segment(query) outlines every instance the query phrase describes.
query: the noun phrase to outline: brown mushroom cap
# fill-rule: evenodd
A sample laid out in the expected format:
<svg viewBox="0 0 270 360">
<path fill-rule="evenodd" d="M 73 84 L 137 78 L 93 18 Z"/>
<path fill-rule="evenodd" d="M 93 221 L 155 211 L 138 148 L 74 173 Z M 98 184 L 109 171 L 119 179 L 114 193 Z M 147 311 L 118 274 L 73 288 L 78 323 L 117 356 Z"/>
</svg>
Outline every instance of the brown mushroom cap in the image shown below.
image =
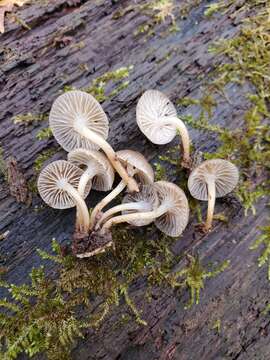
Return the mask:
<svg viewBox="0 0 270 360">
<path fill-rule="evenodd" d="M 70 151 L 76 148 L 83 148 L 91 150 L 97 150 L 99 147 L 89 139 L 80 135 L 74 128 L 74 123 L 78 122 L 91 130 L 104 139 L 107 139 L 108 135 L 108 120 L 106 115 L 101 106 L 94 97 L 87 93 L 78 90 L 74 90 L 63 94 L 56 99 L 52 106 L 49 117 L 49 122 L 54 136 L 57 141 L 66 151 Z"/>
<path fill-rule="evenodd" d="M 44 168 L 41 172 L 38 179 L 38 189 L 41 197 L 50 207 L 58 209 L 64 209 L 73 207 L 76 205 L 73 198 L 69 194 L 69 193 L 63 190 L 63 186 L 67 183 L 71 185 L 75 189 L 77 189 L 79 182 L 81 175 L 82 177 L 83 172 L 81 169 L 70 163 L 66 161 L 62 160 L 58 160 L 53 162 Z M 88 185 L 85 190 L 84 198 L 87 196 L 90 190 Z"/>
<path fill-rule="evenodd" d="M 239 173 L 237 167 L 229 161 L 221 159 L 214 159 L 210 160 L 207 160 L 202 163 L 196 168 L 192 172 L 189 177 L 188 182 L 188 187 L 190 192 L 193 197 L 199 200 L 208 201 L 208 193 L 207 184 L 210 178 L 214 180 L 216 189 L 216 198 L 224 196 L 233 190 L 237 184 L 239 179 Z"/>
<path fill-rule="evenodd" d="M 136 112 L 137 123 L 140 129 L 149 140 L 155 144 L 161 145 L 171 142 L 176 135 L 176 129 L 173 125 L 164 123 L 164 118 L 169 117 L 177 117 L 177 113 L 175 108 L 171 101 L 164 94 L 159 91 L 155 90 L 147 90 L 140 98 L 137 105 Z"/>
<path fill-rule="evenodd" d="M 164 181 L 159 181 L 154 184 L 158 194 L 160 202 L 160 206 L 167 205 L 168 209 L 164 214 L 156 219 L 155 222 L 156 227 L 160 229 L 164 233 L 169 236 L 175 237 L 180 236 L 183 231 L 186 227 L 188 223 L 189 217 L 189 208 L 188 201 L 185 194 L 179 187 L 172 183 Z"/>
<path fill-rule="evenodd" d="M 101 152 L 93 150 L 89 150 L 81 148 L 75 149 L 68 153 L 68 161 L 77 166 L 80 167 L 83 165 L 87 167 L 91 171 L 95 171 L 96 175 L 92 179 L 92 188 L 98 191 L 109 191 L 112 187 L 114 180 L 114 170 L 107 158 Z"/>
<path fill-rule="evenodd" d="M 158 206 L 159 204 L 159 200 L 157 192 L 154 186 L 152 185 L 146 185 L 142 186 L 141 191 L 137 193 L 127 194 L 123 199 L 122 204 L 132 203 L 136 202 L 137 203 L 141 202 L 145 204 L 145 209 L 141 210 L 142 211 L 134 210 L 128 210 L 122 211 L 122 214 L 129 214 L 137 212 L 144 212 L 151 211 L 155 210 Z M 135 226 L 145 226 L 151 223 L 154 219 L 154 216 L 153 219 L 146 219 L 148 220 L 142 219 L 138 220 L 130 221 L 128 223 Z"/>
<path fill-rule="evenodd" d="M 117 156 L 123 164 L 127 167 L 127 171 L 129 172 L 129 169 L 135 168 L 135 173 L 134 177 L 139 183 L 146 184 L 150 184 L 154 182 L 154 172 L 151 166 L 144 156 L 140 153 L 136 151 L 130 150 L 121 150 L 117 152 L 116 153 Z"/>
</svg>

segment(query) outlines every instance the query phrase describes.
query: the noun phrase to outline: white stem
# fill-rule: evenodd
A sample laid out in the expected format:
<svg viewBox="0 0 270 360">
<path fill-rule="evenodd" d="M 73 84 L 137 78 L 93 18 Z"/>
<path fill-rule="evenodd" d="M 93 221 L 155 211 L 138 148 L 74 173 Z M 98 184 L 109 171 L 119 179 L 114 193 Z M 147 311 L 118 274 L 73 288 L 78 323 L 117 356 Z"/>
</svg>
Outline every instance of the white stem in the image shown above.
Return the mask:
<svg viewBox="0 0 270 360">
<path fill-rule="evenodd" d="M 90 140 L 101 148 L 107 156 L 109 160 L 114 168 L 118 173 L 126 184 L 130 192 L 138 192 L 139 190 L 138 186 L 134 178 L 130 177 L 125 169 L 122 165 L 120 161 L 119 161 L 115 152 L 108 142 L 98 135 L 93 131 L 88 128 L 77 123 L 75 123 L 75 130 L 79 133 L 84 137 L 88 138 Z"/>
<path fill-rule="evenodd" d="M 114 190 L 113 190 L 104 198 L 96 205 L 91 214 L 90 221 L 90 228 L 92 229 L 95 223 L 95 219 L 99 212 L 101 212 L 103 208 L 107 205 L 117 196 L 125 189 L 126 185 L 124 181 L 122 180 L 117 186 Z"/>
<path fill-rule="evenodd" d="M 182 143 L 183 151 L 183 162 L 187 164 L 191 163 L 190 162 L 190 146 L 191 144 L 188 131 L 183 121 L 177 117 L 164 117 L 163 119 L 167 124 L 171 124 L 175 126 L 178 130 L 180 133 Z"/>
<path fill-rule="evenodd" d="M 215 181 L 212 179 L 210 180 L 209 180 L 207 184 L 208 190 L 208 201 L 207 218 L 205 224 L 205 229 L 206 231 L 211 230 L 214 211 L 216 195 Z"/>
<path fill-rule="evenodd" d="M 96 169 L 92 169 L 88 167 L 86 171 L 83 174 L 80 179 L 78 187 L 78 191 L 81 196 L 84 197 L 85 189 L 90 179 L 91 179 L 97 174 Z"/>
<path fill-rule="evenodd" d="M 106 221 L 113 215 L 119 212 L 124 211 L 133 210 L 137 210 L 142 212 L 144 211 L 145 212 L 150 210 L 150 205 L 143 201 L 139 201 L 141 202 L 136 202 L 126 203 L 115 206 L 104 213 L 96 225 L 96 230 L 100 227 L 102 223 Z"/>
<path fill-rule="evenodd" d="M 85 202 L 78 192 L 73 186 L 68 183 L 64 185 L 64 190 L 68 192 L 68 193 L 73 199 L 76 205 L 77 209 L 77 221 L 78 221 L 77 225 L 79 225 L 81 230 L 86 231 L 90 230 L 89 229 L 89 215 L 87 207 Z"/>
<path fill-rule="evenodd" d="M 152 221 L 161 216 L 168 210 L 167 206 L 161 205 L 158 208 L 152 211 L 145 212 L 141 212 L 123 215 L 117 216 L 110 219 L 106 222 L 104 224 L 101 229 L 101 233 L 104 233 L 110 229 L 112 225 L 117 224 L 124 222 L 129 222 L 137 220 L 148 220 L 152 219 Z"/>
</svg>

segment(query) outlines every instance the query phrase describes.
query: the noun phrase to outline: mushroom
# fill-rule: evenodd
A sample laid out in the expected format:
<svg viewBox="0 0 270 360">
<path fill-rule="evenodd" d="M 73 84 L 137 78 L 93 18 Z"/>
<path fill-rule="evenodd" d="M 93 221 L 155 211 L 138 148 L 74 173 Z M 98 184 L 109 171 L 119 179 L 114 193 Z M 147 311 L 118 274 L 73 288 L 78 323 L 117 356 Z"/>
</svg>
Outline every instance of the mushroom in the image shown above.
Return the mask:
<svg viewBox="0 0 270 360">
<path fill-rule="evenodd" d="M 203 231 L 208 231 L 211 229 L 215 204 L 215 199 L 219 197 L 223 197 L 234 189 L 238 182 L 239 174 L 237 167 L 230 162 L 222 159 L 214 159 L 210 160 L 206 160 L 191 172 L 188 181 L 188 187 L 190 192 L 193 197 L 199 200 L 208 201 L 207 219 L 203 227 Z"/>
<path fill-rule="evenodd" d="M 58 209 L 64 209 L 76 206 L 77 208 L 77 228 L 82 232 L 87 232 L 89 228 L 89 214 L 84 199 L 88 194 L 90 190 L 90 185 L 86 186 L 83 198 L 77 191 L 77 189 L 80 179 L 83 174 L 83 170 L 68 162 L 63 160 L 59 160 L 51 163 L 42 170 L 38 179 L 38 189 L 41 197 L 50 207 Z"/>
<path fill-rule="evenodd" d="M 159 204 L 159 200 L 157 192 L 153 185 L 143 185 L 140 192 L 131 194 L 127 194 L 123 199 L 122 204 L 115 206 L 104 213 L 98 222 L 95 228 L 96 230 L 113 215 L 117 213 L 122 211 L 123 214 L 127 214 L 137 212 L 148 212 L 152 211 L 157 208 Z M 152 219 L 139 219 L 141 220 L 127 221 L 131 224 L 135 226 L 144 226 L 150 224 L 152 221 Z"/>
<path fill-rule="evenodd" d="M 154 182 L 154 173 L 152 168 L 143 155 L 138 152 L 131 150 L 121 150 L 115 153 L 118 158 L 127 169 L 129 176 L 134 177 L 138 183 L 143 184 L 150 184 Z M 117 196 L 123 191 L 127 184 L 122 180 L 115 189 L 99 202 L 93 210 L 90 219 L 90 229 L 94 226 L 97 216 L 102 210 L 108 204 Z"/>
<path fill-rule="evenodd" d="M 84 166 L 86 167 L 83 174 L 80 179 L 78 187 L 78 191 L 80 195 L 83 195 L 88 182 L 92 183 L 92 188 L 98 191 L 107 191 L 111 190 L 114 180 L 114 170 L 110 163 L 107 159 L 101 152 L 93 150 L 88 150 L 83 148 L 79 148 L 71 151 L 68 155 L 68 161 L 79 167 Z"/>
<path fill-rule="evenodd" d="M 90 150 L 101 148 L 108 158 L 112 165 L 122 178 L 127 185 L 130 192 L 139 190 L 136 181 L 131 177 L 127 173 L 110 145 L 106 140 L 108 136 L 108 120 L 106 115 L 101 106 L 94 97 L 87 93 L 78 90 L 74 90 L 61 95 L 56 99 L 52 106 L 49 117 L 50 126 L 54 136 L 58 143 L 68 152 L 77 148 L 84 148 Z"/>
<path fill-rule="evenodd" d="M 140 98 L 137 105 L 136 112 L 137 124 L 142 132 L 152 143 L 160 145 L 166 144 L 172 141 L 179 131 L 182 142 L 183 154 L 182 166 L 189 168 L 191 163 L 190 156 L 190 141 L 188 131 L 183 121 L 177 117 L 177 112 L 171 101 L 162 92 L 155 90 L 147 90 Z"/>
<path fill-rule="evenodd" d="M 124 222 L 142 221 L 142 223 L 149 221 L 155 221 L 155 225 L 164 233 L 169 236 L 176 237 L 180 236 L 187 225 L 189 216 L 189 208 L 187 199 L 183 191 L 179 187 L 172 183 L 164 181 L 157 181 L 154 185 L 159 197 L 160 205 L 154 210 L 146 212 L 139 212 L 117 216 L 112 218 L 105 222 L 100 231 L 102 235 L 108 232 L 112 225 Z"/>
</svg>

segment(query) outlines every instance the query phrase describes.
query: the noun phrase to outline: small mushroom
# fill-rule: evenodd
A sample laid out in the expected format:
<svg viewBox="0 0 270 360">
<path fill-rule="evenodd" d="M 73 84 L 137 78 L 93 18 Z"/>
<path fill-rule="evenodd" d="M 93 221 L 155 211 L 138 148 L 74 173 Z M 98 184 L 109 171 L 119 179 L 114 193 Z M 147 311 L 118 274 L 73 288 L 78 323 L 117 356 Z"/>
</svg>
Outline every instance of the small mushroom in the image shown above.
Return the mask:
<svg viewBox="0 0 270 360">
<path fill-rule="evenodd" d="M 115 153 L 118 158 L 126 168 L 129 176 L 134 177 L 139 184 L 152 184 L 154 181 L 154 174 L 153 170 L 151 166 L 148 162 L 143 155 L 138 152 L 131 150 L 121 150 Z M 90 225 L 91 229 L 94 225 L 98 215 L 106 205 L 107 205 L 117 196 L 123 191 L 127 184 L 122 180 L 112 192 L 111 192 L 96 205 L 92 212 L 90 220 Z"/>
<path fill-rule="evenodd" d="M 76 206 L 77 208 L 77 225 L 80 231 L 87 232 L 89 228 L 89 214 L 84 199 L 88 194 L 91 187 L 86 186 L 83 198 L 76 189 L 79 184 L 80 178 L 83 174 L 83 170 L 68 162 L 63 160 L 59 160 L 53 162 L 44 168 L 41 172 L 38 179 L 38 189 L 41 197 L 50 207 L 58 209 L 64 209 Z"/>
<path fill-rule="evenodd" d="M 137 123 L 140 129 L 149 140 L 155 144 L 162 145 L 171 142 L 176 135 L 178 130 L 180 134 L 183 150 L 183 157 L 182 166 L 189 168 L 191 163 L 190 156 L 190 141 L 188 131 L 183 121 L 177 117 L 177 112 L 171 101 L 162 93 L 156 90 L 147 90 L 140 98 L 137 105 L 136 112 Z"/>
<path fill-rule="evenodd" d="M 142 223 L 148 220 L 155 221 L 155 225 L 164 233 L 169 236 L 176 237 L 180 236 L 187 225 L 189 216 L 189 208 L 187 199 L 183 191 L 179 187 L 172 183 L 164 181 L 159 181 L 154 184 L 154 186 L 157 191 L 160 203 L 158 207 L 152 211 L 127 214 L 114 217 L 105 222 L 101 229 L 101 233 L 105 233 L 108 232 L 112 225 L 124 222 L 142 221 Z"/>
<path fill-rule="evenodd" d="M 71 151 L 68 155 L 68 161 L 79 167 L 84 166 L 86 167 L 83 174 L 80 179 L 78 187 L 78 191 L 80 195 L 84 194 L 88 182 L 92 183 L 92 188 L 98 191 L 107 191 L 111 190 L 114 180 L 114 170 L 110 163 L 107 159 L 100 151 L 90 150 L 79 148 Z"/>
<path fill-rule="evenodd" d="M 127 214 L 137 212 L 148 212 L 152 211 L 157 208 L 159 204 L 159 200 L 157 192 L 153 185 L 143 185 L 140 192 L 131 194 L 127 194 L 123 199 L 122 204 L 115 206 L 104 213 L 98 222 L 96 226 L 97 231 L 101 224 L 105 222 L 115 214 L 122 211 L 123 214 Z M 127 221 L 131 224 L 135 226 L 144 226 L 150 224 L 152 221 L 152 219 L 139 219 L 141 220 Z"/>
<path fill-rule="evenodd" d="M 202 230 L 207 231 L 211 230 L 215 204 L 215 199 L 219 197 L 223 197 L 234 189 L 238 182 L 239 174 L 237 167 L 230 162 L 222 159 L 214 159 L 210 160 L 206 160 L 191 172 L 188 181 L 188 187 L 191 194 L 196 199 L 204 201 L 208 201 L 207 218 Z"/>
<path fill-rule="evenodd" d="M 139 191 L 136 181 L 131 177 L 127 173 L 110 145 L 106 140 L 108 133 L 108 120 L 106 115 L 101 106 L 94 97 L 87 93 L 78 90 L 74 90 L 61 95 L 55 101 L 52 106 L 49 117 L 50 126 L 54 136 L 58 143 L 68 152 L 77 148 L 84 148 L 90 150 L 101 148 L 108 158 L 112 165 L 122 178 L 127 185 L 130 192 Z"/>
</svg>

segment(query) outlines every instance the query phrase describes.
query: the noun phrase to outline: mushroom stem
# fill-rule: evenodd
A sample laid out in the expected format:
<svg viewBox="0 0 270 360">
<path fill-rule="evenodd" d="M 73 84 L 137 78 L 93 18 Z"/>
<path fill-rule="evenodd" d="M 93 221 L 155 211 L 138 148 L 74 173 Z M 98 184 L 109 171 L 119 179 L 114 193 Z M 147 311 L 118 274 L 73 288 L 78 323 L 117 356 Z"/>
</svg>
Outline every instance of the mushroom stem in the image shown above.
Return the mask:
<svg viewBox="0 0 270 360">
<path fill-rule="evenodd" d="M 76 205 L 77 209 L 77 225 L 80 226 L 81 230 L 86 231 L 90 230 L 89 229 L 89 215 L 87 207 L 85 202 L 78 192 L 73 186 L 68 183 L 66 183 L 63 188 L 63 190 L 64 190 L 69 193 L 69 194 L 73 199 Z"/>
<path fill-rule="evenodd" d="M 146 212 L 151 210 L 151 208 L 148 203 L 144 201 L 139 201 L 141 202 L 137 202 L 127 203 L 121 204 L 113 207 L 104 213 L 100 219 L 97 223 L 95 228 L 96 230 L 100 227 L 102 223 L 106 221 L 113 215 L 118 212 L 132 210 L 137 210 L 142 212 Z"/>
<path fill-rule="evenodd" d="M 138 186 L 134 178 L 130 177 L 125 169 L 122 165 L 120 161 L 119 161 L 115 152 L 108 142 L 106 141 L 100 136 L 83 125 L 78 121 L 77 122 L 74 126 L 76 131 L 82 136 L 87 138 L 99 146 L 104 152 L 108 158 L 112 165 L 121 177 L 126 184 L 130 192 L 138 192 L 139 190 Z"/>
<path fill-rule="evenodd" d="M 139 220 L 148 220 L 153 219 L 153 220 L 163 215 L 168 209 L 168 207 L 164 204 L 162 205 L 161 205 L 156 209 L 152 211 L 144 212 L 140 212 L 123 215 L 117 216 L 112 218 L 105 222 L 101 229 L 101 234 L 103 234 L 110 229 L 112 225 L 117 224 L 124 222 L 127 222 Z"/>
<path fill-rule="evenodd" d="M 182 162 L 184 166 L 185 164 L 187 168 L 190 163 L 190 144 L 191 144 L 188 131 L 184 123 L 180 118 L 176 117 L 166 117 L 168 118 L 163 118 L 167 125 L 168 124 L 173 124 L 176 128 L 179 131 L 182 143 L 183 151 L 183 160 Z"/>
<path fill-rule="evenodd" d="M 96 169 L 93 169 L 88 167 L 85 171 L 81 177 L 79 182 L 78 189 L 79 194 L 83 197 L 84 195 L 85 189 L 88 182 L 91 179 L 97 174 Z"/>
<path fill-rule="evenodd" d="M 96 205 L 91 214 L 90 219 L 90 229 L 92 229 L 95 223 L 95 219 L 99 212 L 101 212 L 104 207 L 108 204 L 125 189 L 126 185 L 126 184 L 123 180 L 119 182 L 119 183 L 114 190 L 113 190 L 104 198 Z"/>
<path fill-rule="evenodd" d="M 211 230 L 214 211 L 216 195 L 216 191 L 215 182 L 213 179 L 211 179 L 207 182 L 208 194 L 208 202 L 207 217 L 204 228 L 207 231 Z"/>
</svg>

